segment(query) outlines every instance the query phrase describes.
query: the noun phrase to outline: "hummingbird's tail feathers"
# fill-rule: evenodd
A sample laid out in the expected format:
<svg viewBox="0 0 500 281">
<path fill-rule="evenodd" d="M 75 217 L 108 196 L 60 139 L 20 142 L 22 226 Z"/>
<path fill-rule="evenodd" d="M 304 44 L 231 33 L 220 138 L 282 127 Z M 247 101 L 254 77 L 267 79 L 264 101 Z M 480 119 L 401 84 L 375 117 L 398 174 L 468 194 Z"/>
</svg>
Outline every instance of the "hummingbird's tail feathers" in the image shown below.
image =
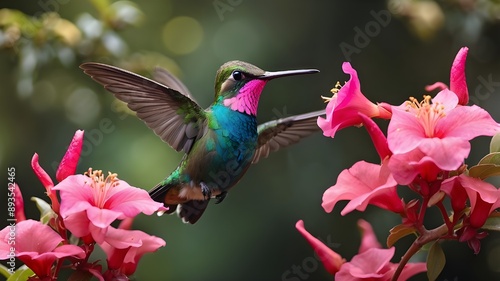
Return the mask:
<svg viewBox="0 0 500 281">
<path fill-rule="evenodd" d="M 178 204 L 165 204 L 166 196 L 175 196 L 177 183 L 167 182 L 163 181 L 151 189 L 149 193 L 152 199 L 158 202 L 164 203 L 168 210 L 164 213 L 171 214 L 177 212 L 178 216 L 181 218 L 184 223 L 189 223 L 193 224 L 197 222 L 204 212 L 208 205 L 209 200 L 203 200 L 177 201 L 175 199 L 167 202 L 178 202 Z M 170 191 L 172 192 L 168 193 L 170 189 Z"/>
<path fill-rule="evenodd" d="M 151 198 L 155 201 L 163 203 L 164 201 L 164 199 L 168 191 L 173 185 L 171 184 L 165 184 L 162 182 L 161 182 L 148 191 L 149 194 Z"/>
<path fill-rule="evenodd" d="M 188 223 L 193 224 L 197 222 L 198 220 L 202 215 L 207 207 L 210 200 L 192 200 L 178 205 L 177 209 L 177 213 L 184 223 Z"/>
<path fill-rule="evenodd" d="M 152 199 L 158 202 L 162 203 L 169 209 L 164 213 L 171 214 L 177 211 L 176 210 L 178 205 L 179 204 L 165 204 L 164 201 L 166 195 L 168 191 L 174 185 L 172 184 L 165 184 L 159 183 L 149 191 L 149 194 Z"/>
</svg>

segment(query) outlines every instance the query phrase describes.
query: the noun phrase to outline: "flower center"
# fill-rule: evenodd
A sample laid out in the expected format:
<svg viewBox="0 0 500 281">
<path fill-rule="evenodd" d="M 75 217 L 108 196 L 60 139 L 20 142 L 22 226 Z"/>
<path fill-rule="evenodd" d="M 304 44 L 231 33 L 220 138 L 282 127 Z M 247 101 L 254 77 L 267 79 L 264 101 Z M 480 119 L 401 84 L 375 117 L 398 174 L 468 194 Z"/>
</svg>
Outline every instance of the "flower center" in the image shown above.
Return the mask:
<svg viewBox="0 0 500 281">
<path fill-rule="evenodd" d="M 89 170 L 83 174 L 90 178 L 90 182 L 87 182 L 92 189 L 93 197 L 95 202 L 95 206 L 100 208 L 104 208 L 104 206 L 108 197 L 107 194 L 111 189 L 118 184 L 117 174 L 115 173 L 108 172 L 108 176 L 104 177 L 102 170 L 93 170 L 90 167 Z"/>
<path fill-rule="evenodd" d="M 433 103 L 430 95 L 424 95 L 423 100 L 419 102 L 416 98 L 410 97 L 408 101 L 405 102 L 406 107 L 406 111 L 415 114 L 416 119 L 417 118 L 424 129 L 426 137 L 433 138 L 435 131 L 435 127 L 439 119 L 445 116 L 444 106 L 438 102 Z"/>
</svg>

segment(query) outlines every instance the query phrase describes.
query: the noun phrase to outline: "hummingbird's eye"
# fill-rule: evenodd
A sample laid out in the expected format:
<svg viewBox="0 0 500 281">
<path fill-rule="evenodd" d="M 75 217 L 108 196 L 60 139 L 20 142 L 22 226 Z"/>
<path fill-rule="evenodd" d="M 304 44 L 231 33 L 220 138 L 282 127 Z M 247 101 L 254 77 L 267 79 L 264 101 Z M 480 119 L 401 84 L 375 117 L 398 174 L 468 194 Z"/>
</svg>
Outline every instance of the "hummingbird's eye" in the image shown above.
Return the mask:
<svg viewBox="0 0 500 281">
<path fill-rule="evenodd" d="M 233 71 L 232 76 L 234 80 L 239 81 L 243 79 L 244 77 L 243 73 L 239 71 Z"/>
</svg>

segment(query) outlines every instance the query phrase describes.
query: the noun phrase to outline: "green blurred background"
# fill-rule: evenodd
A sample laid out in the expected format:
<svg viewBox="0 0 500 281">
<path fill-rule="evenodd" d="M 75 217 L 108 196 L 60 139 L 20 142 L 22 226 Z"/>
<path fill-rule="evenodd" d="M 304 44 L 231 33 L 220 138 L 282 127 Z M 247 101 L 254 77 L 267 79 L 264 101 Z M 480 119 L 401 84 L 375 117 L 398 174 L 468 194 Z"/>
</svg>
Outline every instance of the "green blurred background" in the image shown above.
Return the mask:
<svg viewBox="0 0 500 281">
<path fill-rule="evenodd" d="M 27 216 L 36 219 L 39 214 L 30 198 L 34 195 L 45 199 L 42 186 L 31 170 L 30 159 L 35 152 L 40 155 L 40 163 L 52 177 L 76 129 L 85 129 L 86 139 L 78 172 L 82 173 L 89 167 L 114 172 L 133 186 L 149 189 L 171 172 L 182 157 L 162 141 L 99 85 L 83 74 L 78 65 L 86 61 L 106 62 L 146 75 L 157 65 L 170 69 L 182 79 L 203 107 L 212 102 L 215 72 L 222 63 L 235 59 L 247 61 L 267 70 L 316 68 L 322 71 L 316 75 L 279 79 L 268 84 L 260 100 L 258 122 L 324 108 L 321 95 L 328 96 L 336 82 L 349 79 L 341 70 L 341 63 L 349 60 L 358 72 L 364 94 L 374 101 L 399 104 L 410 96 L 421 97 L 425 86 L 440 80 L 448 84 L 451 62 L 461 46 L 470 47 L 466 70 L 471 102 L 487 109 L 496 120 L 500 120 L 499 104 L 500 78 L 500 8 L 496 1 L 248 1 L 240 0 L 192 1 L 159 0 L 136 3 L 125 1 L 18 0 L 1 2 L 0 19 L 0 135 L 0 167 L 16 167 L 16 180 L 24 193 Z M 333 245 L 335 250 L 348 260 L 357 252 L 360 239 L 355 222 L 362 217 L 371 223 L 383 244 L 390 228 L 400 222 L 399 217 L 371 207 L 364 213 L 354 212 L 342 218 L 339 214 L 346 202 L 340 203 L 329 215 L 320 206 L 323 192 L 335 183 L 338 173 L 360 160 L 377 162 L 377 155 L 364 129 L 350 128 L 338 133 L 335 139 L 325 138 L 319 133 L 252 166 L 243 179 L 220 205 L 210 205 L 203 217 L 196 225 L 186 225 L 174 216 L 139 216 L 134 227 L 163 238 L 168 244 L 155 253 L 144 256 L 135 275 L 136 280 L 332 280 L 315 257 L 311 248 L 295 229 L 294 224 L 301 218 L 310 232 Z M 498 280 L 500 276 L 500 235 L 493 234 L 483 240 L 481 252 L 476 257 L 464 243 L 444 242 L 447 264 L 439 280 Z M 474 165 L 488 150 L 488 138 L 473 140 L 472 154 L 467 162 Z M 397 243 L 395 263 L 408 247 L 410 238 Z M 437 226 L 440 214 L 434 210 L 428 213 L 429 225 Z M 6 212 L 0 212 L 1 221 L 6 222 Z M 425 280 L 425 274 L 421 274 L 413 280 Z M 291 272 L 299 266 L 302 273 Z M 401 195 L 412 196 L 402 189 Z"/>
</svg>

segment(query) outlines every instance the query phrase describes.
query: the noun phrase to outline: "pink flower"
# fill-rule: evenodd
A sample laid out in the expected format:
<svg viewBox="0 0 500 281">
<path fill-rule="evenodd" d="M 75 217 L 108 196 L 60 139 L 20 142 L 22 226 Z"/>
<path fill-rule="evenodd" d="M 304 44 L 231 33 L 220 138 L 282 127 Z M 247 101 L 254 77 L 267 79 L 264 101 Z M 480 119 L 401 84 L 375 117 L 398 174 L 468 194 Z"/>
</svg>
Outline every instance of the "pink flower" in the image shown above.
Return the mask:
<svg viewBox="0 0 500 281">
<path fill-rule="evenodd" d="M 500 207 L 500 190 L 491 184 L 481 180 L 467 176 L 463 174 L 461 175 L 450 179 L 444 182 L 441 189 L 450 196 L 453 205 L 457 200 L 460 205 L 462 204 L 464 192 L 469 199 L 471 208 L 470 213 L 470 226 L 474 228 L 478 228 L 482 227 L 491 213 L 496 209 Z"/>
<path fill-rule="evenodd" d="M 35 153 L 32 158 L 31 165 L 33 170 L 41 182 L 44 187 L 45 187 L 47 196 L 50 198 L 51 202 L 52 209 L 57 213 L 59 212 L 59 202 L 55 191 L 52 190 L 52 189 L 54 185 L 52 180 L 50 177 L 43 168 L 39 165 L 38 158 L 39 158 L 37 153 Z"/>
<path fill-rule="evenodd" d="M 70 175 L 74 175 L 76 171 L 77 166 L 80 156 L 82 148 L 83 143 L 84 131 L 80 130 L 77 130 L 63 158 L 60 163 L 60 164 L 56 173 L 56 179 L 60 182 Z"/>
<path fill-rule="evenodd" d="M 61 181 L 68 176 L 75 173 L 76 169 L 79 159 L 83 142 L 84 131 L 77 130 L 60 164 L 56 173 L 56 177 L 58 181 Z M 52 208 L 57 215 L 59 212 L 59 202 L 55 191 L 52 189 L 54 185 L 52 180 L 45 170 L 40 166 L 38 162 L 39 156 L 35 153 L 33 156 L 31 164 L 33 170 L 45 188 L 48 196 L 51 200 Z"/>
<path fill-rule="evenodd" d="M 97 243 L 102 244 L 111 223 L 117 219 L 122 219 L 134 217 L 142 212 L 149 215 L 158 210 L 164 210 L 163 204 L 153 201 L 145 190 L 133 187 L 127 183 L 116 178 L 116 174 L 110 174 L 105 179 L 101 171 L 93 171 L 89 169 L 88 176 L 80 175 L 69 176 L 52 189 L 59 190 L 61 199 L 61 208 L 60 213 L 63 219 L 66 228 L 78 237 L 84 238 L 86 242 L 96 241 Z"/>
<path fill-rule="evenodd" d="M 491 136 L 500 131 L 500 125 L 493 120 L 488 112 L 477 106 L 458 106 L 458 97 L 452 92 L 446 89 L 439 92 L 433 100 L 429 96 L 425 96 L 423 102 L 417 102 L 414 98 L 400 106 L 392 108 L 392 117 L 388 129 L 388 141 L 389 147 L 393 154 L 392 158 L 409 153 L 420 155 L 411 162 L 416 163 L 421 162 L 426 164 L 433 163 L 441 170 L 450 171 L 460 168 L 470 151 L 470 140 L 478 136 Z M 403 172 L 408 173 L 409 168 L 414 169 L 413 174 L 418 173 L 419 165 L 403 167 L 404 171 L 399 170 L 398 165 L 394 165 L 390 170 L 396 177 Z M 400 184 L 408 184 L 408 177 L 402 182 L 398 180 Z M 417 161 L 418 157 L 422 161 Z"/>
<path fill-rule="evenodd" d="M 369 203 L 384 209 L 399 213 L 404 212 L 404 205 L 397 193 L 397 183 L 393 178 L 385 164 L 381 165 L 372 164 L 364 161 L 356 162 L 350 169 L 343 170 L 338 177 L 336 184 L 324 192 L 322 206 L 326 212 L 331 212 L 338 201 L 343 200 L 351 200 L 342 211 L 340 215 L 344 215 L 354 210 L 364 211 Z"/>
<path fill-rule="evenodd" d="M 392 247 L 388 249 L 370 248 L 363 252 L 356 255 L 348 262 L 344 264 L 335 276 L 335 280 L 339 281 L 343 281 L 347 280 L 354 281 L 368 280 L 373 281 L 378 280 L 389 281 L 393 276 L 398 265 L 390 262 L 394 255 L 395 249 L 396 248 Z M 404 281 L 417 274 L 426 271 L 426 264 L 422 262 L 420 263 L 407 263 L 397 281 Z"/>
<path fill-rule="evenodd" d="M 443 170 L 437 166 L 432 158 L 417 148 L 409 152 L 402 154 L 398 154 L 392 155 L 388 163 L 388 167 L 397 183 L 403 185 L 407 185 L 413 182 L 413 181 L 418 174 L 425 180 L 429 182 L 434 181 Z"/>
<path fill-rule="evenodd" d="M 340 255 L 333 251 L 305 230 L 302 220 L 297 222 L 296 227 L 299 231 L 308 241 L 320 257 L 326 256 L 331 258 L 322 260 L 325 267 L 330 273 L 335 275 L 335 280 L 338 281 L 352 280 L 350 281 L 371 280 L 369 281 L 380 280 L 389 281 L 392 277 L 397 269 L 398 265 L 390 262 L 394 255 L 395 248 L 385 249 L 381 249 L 370 224 L 363 220 L 359 220 L 358 225 L 362 231 L 362 242 L 358 254 L 353 257 L 350 262 L 345 262 Z M 426 267 L 425 263 L 408 263 L 404 268 L 398 280 L 406 280 L 416 274 L 426 271 Z"/>
<path fill-rule="evenodd" d="M 390 150 L 389 151 L 387 140 L 384 134 L 372 119 L 361 113 L 358 113 L 362 121 L 364 126 L 369 134 L 381 160 L 382 161 L 393 154 Z"/>
<path fill-rule="evenodd" d="M 73 257 L 81 259 L 85 257 L 85 253 L 80 247 L 73 245 L 59 245 L 63 240 L 60 235 L 55 232 L 52 228 L 37 221 L 31 220 L 25 220 L 17 223 L 15 226 L 8 226 L 0 231 L 0 259 L 4 260 L 9 258 L 12 248 L 15 252 L 15 256 L 24 263 L 41 279 L 50 276 L 53 264 L 56 260 L 67 257 Z M 15 234 L 14 240 L 9 240 L 12 236 L 13 230 Z M 9 241 L 14 241 L 15 244 L 9 243 Z"/>
<path fill-rule="evenodd" d="M 371 225 L 366 221 L 361 219 L 357 222 L 362 234 L 362 241 L 357 255 L 352 258 L 350 262 L 347 262 L 343 268 L 336 274 L 336 280 L 372 280 L 371 277 L 375 280 L 391 280 L 398 265 L 390 262 L 394 254 L 395 248 L 383 249 L 378 241 Z M 405 280 L 421 272 L 426 271 L 426 267 L 425 263 L 409 263 L 404 268 L 398 280 Z"/>
<path fill-rule="evenodd" d="M 464 227 L 458 232 L 459 236 L 459 241 L 468 243 L 470 248 L 477 254 L 480 250 L 480 244 L 479 240 L 485 237 L 486 233 L 478 231 L 484 224 L 491 213 L 500 207 L 500 190 L 490 184 L 479 179 L 473 178 L 463 174 L 459 176 L 451 178 L 443 182 L 441 189 L 450 196 L 452 206 L 455 212 L 461 212 L 465 207 L 465 198 L 468 198 L 470 203 L 470 213 L 464 220 Z"/>
<path fill-rule="evenodd" d="M 305 229 L 303 220 L 299 220 L 296 224 L 296 229 L 303 235 L 313 248 L 319 257 L 328 272 L 332 275 L 339 271 L 342 265 L 345 261 L 341 256 L 329 248 L 323 243 L 318 239 L 313 236 Z"/>
<path fill-rule="evenodd" d="M 382 248 L 381 244 L 378 241 L 372 227 L 369 222 L 366 221 L 362 219 L 358 220 L 358 226 L 362 234 L 362 239 L 359 250 L 357 251 L 360 253 L 367 251 L 368 249 L 375 248 Z"/>
<path fill-rule="evenodd" d="M 13 183 L 13 191 L 14 197 L 10 197 L 10 196 L 7 198 L 13 198 L 16 200 L 13 202 L 15 207 L 15 212 L 14 210 L 16 222 L 18 222 L 26 220 L 26 218 L 24 210 L 24 202 L 21 191 L 17 183 Z M 11 187 L 9 183 L 9 192 Z M 11 203 L 10 199 L 8 202 Z"/>
<path fill-rule="evenodd" d="M 450 90 L 458 96 L 460 105 L 465 105 L 468 103 L 469 97 L 465 74 L 465 69 L 466 59 L 468 51 L 468 47 L 463 47 L 458 52 L 452 66 L 450 76 Z"/>
<path fill-rule="evenodd" d="M 465 74 L 465 69 L 466 59 L 468 51 L 468 47 L 464 47 L 459 50 L 456 56 L 450 71 L 450 90 L 456 94 L 459 100 L 458 103 L 460 105 L 465 105 L 468 103 L 469 97 L 468 91 Z M 447 87 L 444 83 L 440 82 L 435 83 L 435 84 L 427 86 L 426 89 L 427 91 L 431 91 L 437 88 L 446 89 Z"/>
<path fill-rule="evenodd" d="M 318 126 L 322 129 L 325 136 L 334 137 L 337 130 L 350 126 L 360 125 L 363 122 L 358 113 L 362 113 L 370 118 L 377 117 L 389 119 L 391 115 L 386 104 L 377 105 L 368 100 L 361 92 L 360 83 L 356 72 L 351 66 L 349 62 L 344 62 L 342 66 L 344 72 L 350 75 L 351 77 L 348 82 L 333 95 L 326 108 L 326 119 L 319 117 L 317 122 Z"/>
<path fill-rule="evenodd" d="M 154 252 L 159 248 L 167 245 L 163 239 L 149 235 L 141 231 L 135 230 L 117 229 L 110 227 L 108 230 L 105 241 L 101 246 L 108 258 L 108 273 L 105 273 L 104 276 L 111 275 L 116 276 L 122 274 L 126 276 L 132 275 L 136 271 L 137 265 L 140 259 L 144 254 Z"/>
</svg>

